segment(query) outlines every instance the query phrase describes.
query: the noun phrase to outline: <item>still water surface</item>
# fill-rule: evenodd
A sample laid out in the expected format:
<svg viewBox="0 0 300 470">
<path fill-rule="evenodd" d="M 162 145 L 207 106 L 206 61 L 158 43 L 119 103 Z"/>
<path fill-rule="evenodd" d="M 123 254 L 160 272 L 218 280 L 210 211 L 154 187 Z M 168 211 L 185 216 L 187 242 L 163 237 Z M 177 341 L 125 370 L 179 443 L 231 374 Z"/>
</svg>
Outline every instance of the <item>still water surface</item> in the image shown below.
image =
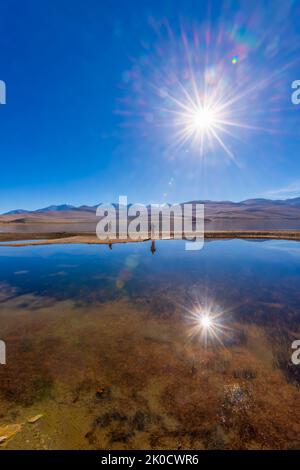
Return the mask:
<svg viewBox="0 0 300 470">
<path fill-rule="evenodd" d="M 0 247 L 0 337 L 7 344 L 7 366 L 0 366 L 0 425 L 26 423 L 6 444 L 6 448 L 113 448 L 118 449 L 155 448 L 205 448 L 300 448 L 300 367 L 291 364 L 292 342 L 300 337 L 300 243 L 284 241 L 259 241 L 227 240 L 206 242 L 202 251 L 185 251 L 182 241 L 157 241 L 154 253 L 149 242 L 112 245 L 112 249 L 105 245 L 52 245 L 20 248 Z M 204 337 L 193 316 L 200 309 L 218 313 L 217 327 Z M 39 414 L 44 415 L 34 424 L 27 423 L 26 419 Z"/>
</svg>

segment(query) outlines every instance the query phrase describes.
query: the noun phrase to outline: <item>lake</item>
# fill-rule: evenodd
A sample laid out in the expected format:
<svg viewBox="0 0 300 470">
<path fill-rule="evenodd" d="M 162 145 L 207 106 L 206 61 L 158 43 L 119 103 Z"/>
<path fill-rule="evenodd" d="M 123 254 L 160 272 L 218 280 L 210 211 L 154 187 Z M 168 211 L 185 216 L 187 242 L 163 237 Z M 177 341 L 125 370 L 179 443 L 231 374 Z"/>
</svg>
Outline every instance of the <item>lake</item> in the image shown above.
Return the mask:
<svg viewBox="0 0 300 470">
<path fill-rule="evenodd" d="M 15 248 L 0 246 L 0 339 L 6 342 L 7 365 L 0 365 L 0 426 L 19 424 L 18 431 L 4 444 L 7 449 L 287 449 L 300 448 L 300 366 L 292 363 L 292 342 L 300 338 L 300 243 L 280 240 L 256 241 L 238 240 L 206 241 L 201 251 L 184 251 L 184 241 L 158 241 L 153 248 L 150 242 L 108 245 L 52 245 Z M 207 330 L 202 326 L 201 318 L 208 313 L 212 321 Z"/>
</svg>

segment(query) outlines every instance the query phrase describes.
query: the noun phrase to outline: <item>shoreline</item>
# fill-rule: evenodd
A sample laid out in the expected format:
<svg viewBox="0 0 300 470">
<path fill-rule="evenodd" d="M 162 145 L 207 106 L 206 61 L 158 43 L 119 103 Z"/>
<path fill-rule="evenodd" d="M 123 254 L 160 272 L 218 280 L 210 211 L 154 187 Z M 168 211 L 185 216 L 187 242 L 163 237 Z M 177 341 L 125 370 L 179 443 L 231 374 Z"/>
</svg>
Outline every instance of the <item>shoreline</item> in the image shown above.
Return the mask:
<svg viewBox="0 0 300 470">
<path fill-rule="evenodd" d="M 93 232 L 80 233 L 54 232 L 45 233 L 41 232 L 29 233 L 7 232 L 0 232 L 0 246 L 11 247 L 37 246 L 55 244 L 99 244 L 110 245 L 118 243 L 138 243 L 152 240 L 150 236 L 139 240 L 129 240 L 118 239 L 105 241 L 98 239 Z M 267 230 L 263 231 L 245 230 L 226 230 L 222 231 L 206 231 L 203 239 L 210 240 L 242 239 L 263 240 L 278 239 L 300 241 L 300 230 Z M 171 236 L 168 238 L 155 238 L 154 241 L 167 240 L 175 239 Z"/>
</svg>

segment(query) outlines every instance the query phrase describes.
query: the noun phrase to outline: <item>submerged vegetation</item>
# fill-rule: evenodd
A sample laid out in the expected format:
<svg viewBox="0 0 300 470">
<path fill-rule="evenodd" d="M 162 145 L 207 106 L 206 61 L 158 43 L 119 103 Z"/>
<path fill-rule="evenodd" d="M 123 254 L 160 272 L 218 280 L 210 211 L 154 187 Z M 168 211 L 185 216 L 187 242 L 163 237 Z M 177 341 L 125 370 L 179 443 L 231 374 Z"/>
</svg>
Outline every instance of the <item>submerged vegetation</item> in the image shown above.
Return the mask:
<svg viewBox="0 0 300 470">
<path fill-rule="evenodd" d="M 293 307 L 298 297 L 296 263 L 292 270 L 283 260 L 270 272 L 268 262 L 264 258 L 264 272 L 257 290 L 252 290 L 253 273 L 247 252 L 240 258 L 224 258 L 221 265 L 217 244 L 209 244 L 210 255 L 207 259 L 204 251 L 197 260 L 183 252 L 175 258 L 173 265 L 164 259 L 161 245 L 156 245 L 156 254 L 152 258 L 148 243 L 142 256 L 129 250 L 122 259 L 122 249 L 103 250 L 94 262 L 87 254 L 77 256 L 55 251 L 48 255 L 46 268 L 40 276 L 39 263 L 45 267 L 45 246 L 41 258 L 9 258 L 13 273 L 5 272 L 6 281 L 0 285 L 0 329 L 7 346 L 7 365 L 0 368 L 0 427 L 11 430 L 13 436 L 2 444 L 8 448 L 59 449 L 63 448 L 86 449 L 282 449 L 299 448 L 300 422 L 299 383 L 298 368 L 290 363 L 290 343 L 300 332 L 295 329 L 296 319 Z M 199 300 L 205 296 L 217 299 L 224 309 L 224 332 L 206 344 L 197 336 L 190 338 L 185 306 L 191 307 L 195 295 Z M 274 288 L 277 269 L 280 276 L 290 273 L 289 290 L 285 290 L 285 280 L 278 281 L 276 294 Z M 245 249 L 262 255 L 265 244 L 245 244 Z M 209 259 L 211 265 L 203 279 L 202 266 Z M 229 252 L 232 242 L 223 242 Z"/>
</svg>

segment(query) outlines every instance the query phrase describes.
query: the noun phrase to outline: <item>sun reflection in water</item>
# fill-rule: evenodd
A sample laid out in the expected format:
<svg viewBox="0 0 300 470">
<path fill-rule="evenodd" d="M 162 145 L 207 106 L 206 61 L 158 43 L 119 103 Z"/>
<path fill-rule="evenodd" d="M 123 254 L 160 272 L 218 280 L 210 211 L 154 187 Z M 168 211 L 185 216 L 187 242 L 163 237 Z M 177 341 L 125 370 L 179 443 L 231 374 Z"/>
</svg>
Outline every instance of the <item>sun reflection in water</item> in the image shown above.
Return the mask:
<svg viewBox="0 0 300 470">
<path fill-rule="evenodd" d="M 226 314 L 227 312 L 218 305 L 213 302 L 207 302 L 204 304 L 198 303 L 193 309 L 188 311 L 187 320 L 189 325 L 188 332 L 188 336 L 192 339 L 198 338 L 206 345 L 210 342 L 216 341 L 224 346 L 223 340 L 229 330 L 231 329 L 226 322 Z"/>
</svg>

